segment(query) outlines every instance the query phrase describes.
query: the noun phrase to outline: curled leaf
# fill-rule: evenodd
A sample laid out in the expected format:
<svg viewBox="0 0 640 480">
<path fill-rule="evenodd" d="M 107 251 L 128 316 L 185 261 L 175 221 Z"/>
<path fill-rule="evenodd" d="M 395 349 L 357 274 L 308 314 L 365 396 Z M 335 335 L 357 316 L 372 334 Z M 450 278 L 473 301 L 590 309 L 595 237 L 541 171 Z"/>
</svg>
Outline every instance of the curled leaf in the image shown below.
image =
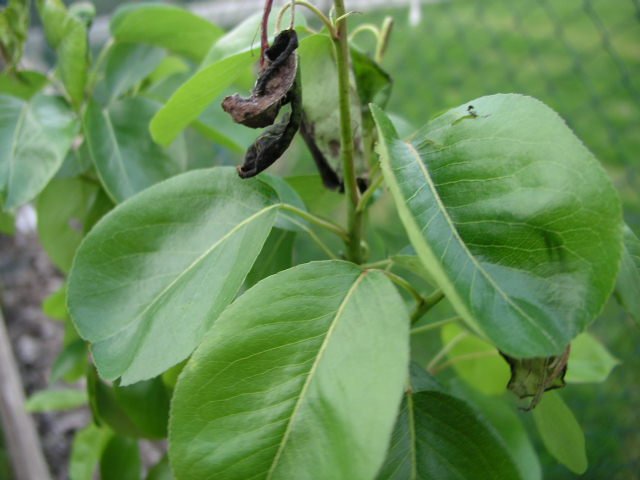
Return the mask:
<svg viewBox="0 0 640 480">
<path fill-rule="evenodd" d="M 253 128 L 263 128 L 273 124 L 282 106 L 289 100 L 288 96 L 294 85 L 298 69 L 298 60 L 294 52 L 298 46 L 298 40 L 295 30 L 283 30 L 276 38 L 272 46 L 265 51 L 266 63 L 260 74 L 250 97 L 244 98 L 236 94 L 226 97 L 223 101 L 222 106 L 225 111 L 230 114 L 235 122 Z"/>
<path fill-rule="evenodd" d="M 524 410 L 532 410 L 540 401 L 544 392 L 565 386 L 565 377 L 570 350 L 569 346 L 561 355 L 542 358 L 517 359 L 509 356 L 501 352 L 511 369 L 511 376 L 507 388 L 522 399 L 524 398 L 533 397 L 529 406 Z"/>
</svg>

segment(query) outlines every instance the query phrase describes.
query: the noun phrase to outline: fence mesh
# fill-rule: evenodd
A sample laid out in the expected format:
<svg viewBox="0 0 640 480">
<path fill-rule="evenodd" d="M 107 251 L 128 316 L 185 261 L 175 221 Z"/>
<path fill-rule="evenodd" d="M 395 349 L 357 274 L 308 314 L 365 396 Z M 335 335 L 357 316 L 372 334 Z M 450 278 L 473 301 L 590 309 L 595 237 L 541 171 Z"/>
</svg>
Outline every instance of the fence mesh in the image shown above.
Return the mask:
<svg viewBox="0 0 640 480">
<path fill-rule="evenodd" d="M 415 26 L 408 20 L 407 9 L 370 13 L 355 21 L 379 21 L 385 15 L 393 15 L 397 21 L 385 66 L 395 77 L 391 109 L 403 114 L 418 126 L 438 112 L 486 94 L 502 92 L 519 92 L 537 97 L 557 110 L 585 143 L 606 165 L 621 191 L 627 207 L 629 222 L 640 228 L 640 180 L 637 169 L 640 146 L 640 0 L 451 0 L 421 5 L 421 21 Z"/>
</svg>

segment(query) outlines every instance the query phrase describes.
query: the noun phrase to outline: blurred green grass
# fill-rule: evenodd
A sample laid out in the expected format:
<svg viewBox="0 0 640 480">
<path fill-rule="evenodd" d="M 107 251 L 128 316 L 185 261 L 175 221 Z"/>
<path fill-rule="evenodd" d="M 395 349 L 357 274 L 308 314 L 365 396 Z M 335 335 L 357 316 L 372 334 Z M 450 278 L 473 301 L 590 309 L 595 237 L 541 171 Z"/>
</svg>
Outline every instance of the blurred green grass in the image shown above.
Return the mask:
<svg viewBox="0 0 640 480">
<path fill-rule="evenodd" d="M 481 96 L 501 92 L 518 92 L 539 98 L 557 111 L 604 164 L 622 195 L 627 222 L 640 233 L 640 178 L 638 174 L 640 143 L 640 4 L 630 0 L 452 0 L 422 7 L 423 21 L 415 27 L 409 24 L 406 10 L 378 12 L 353 17 L 353 23 L 381 23 L 386 14 L 395 17 L 395 28 L 383 65 L 394 76 L 394 89 L 388 110 L 402 115 L 418 128 L 438 113 Z M 585 430 L 590 468 L 580 479 L 636 479 L 640 473 L 640 366 L 640 330 L 613 301 L 590 330 L 623 362 L 605 383 L 597 385 L 570 385 L 562 393 Z M 546 479 L 577 478 L 548 456 L 538 441 Z M 372 52 L 373 40 L 364 34 L 357 40 L 362 47 Z"/>
<path fill-rule="evenodd" d="M 640 144 L 640 4 L 632 0 L 451 0 L 422 7 L 423 20 L 418 26 L 410 26 L 406 10 L 390 10 L 354 16 L 353 24 L 369 22 L 379 25 L 386 14 L 397 20 L 383 65 L 394 76 L 394 88 L 389 109 L 404 116 L 418 127 L 440 112 L 487 94 L 515 92 L 537 97 L 559 112 L 576 133 L 606 166 L 623 197 L 628 223 L 640 232 L 640 179 L 638 175 Z M 364 33 L 357 41 L 371 51 L 373 43 Z"/>
</svg>

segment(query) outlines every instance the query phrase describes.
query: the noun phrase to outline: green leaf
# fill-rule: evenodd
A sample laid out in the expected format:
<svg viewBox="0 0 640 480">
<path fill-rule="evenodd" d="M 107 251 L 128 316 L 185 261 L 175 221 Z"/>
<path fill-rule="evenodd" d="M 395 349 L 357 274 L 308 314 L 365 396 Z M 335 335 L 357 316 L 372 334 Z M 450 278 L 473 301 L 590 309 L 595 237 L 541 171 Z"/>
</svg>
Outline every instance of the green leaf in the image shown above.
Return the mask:
<svg viewBox="0 0 640 480">
<path fill-rule="evenodd" d="M 169 149 L 163 149 L 154 143 L 148 133 L 148 123 L 158 109 L 158 103 L 141 97 L 124 98 L 107 108 L 101 108 L 95 101 L 89 104 L 84 120 L 84 129 L 90 153 L 105 189 L 114 202 L 120 202 L 156 183 L 184 171 L 186 166 L 186 152 L 183 139 L 179 138 Z"/>
<path fill-rule="evenodd" d="M 91 203 L 98 193 L 99 186 L 77 177 L 64 179 L 53 179 L 38 197 L 36 204 L 38 223 L 38 233 L 41 244 L 52 262 L 65 273 L 69 271 L 76 251 L 84 235 L 84 225 Z"/>
<path fill-rule="evenodd" d="M 445 365 L 452 365 L 459 377 L 485 395 L 499 395 L 505 391 L 510 377 L 510 368 L 493 345 L 470 333 L 456 324 L 450 324 L 442 327 L 441 334 L 443 345 L 453 345 L 447 354 L 448 360 Z M 443 368 L 442 364 L 435 369 Z"/>
<path fill-rule="evenodd" d="M 415 255 L 399 254 L 390 257 L 392 265 L 414 274 L 426 281 L 430 285 L 435 285 L 435 282 L 429 272 L 425 267 L 420 258 Z"/>
<path fill-rule="evenodd" d="M 73 441 L 70 460 L 69 473 L 70 480 L 93 480 L 93 475 L 100 460 L 102 453 L 113 434 L 110 430 L 104 428 L 100 428 L 93 424 L 88 425 L 88 426 L 76 433 Z"/>
<path fill-rule="evenodd" d="M 640 325 L 640 241 L 629 227 L 625 225 L 624 232 L 624 247 L 621 266 L 616 285 L 615 293 L 617 298 L 632 318 Z"/>
<path fill-rule="evenodd" d="M 91 343 L 95 362 L 102 377 L 111 380 L 122 375 L 122 386 L 156 376 L 188 356 L 223 309 L 232 301 L 264 244 L 276 217 L 277 200 L 272 189 L 259 180 L 240 180 L 234 168 L 215 168 L 184 173 L 148 189 L 119 206 L 103 218 L 88 235 L 78 251 L 69 281 L 68 306 L 80 335 Z"/>
<path fill-rule="evenodd" d="M 548 392 L 543 396 L 542 400 L 533 413 L 536 426 L 544 444 L 549 453 L 574 473 L 581 474 L 585 472 L 588 466 L 585 447 L 585 440 L 583 432 L 573 414 L 560 395 L 554 392 Z"/>
<path fill-rule="evenodd" d="M 259 281 L 267 277 L 289 268 L 293 265 L 293 248 L 296 235 L 295 232 L 274 228 L 270 234 L 246 279 L 247 286 L 253 286 Z"/>
<path fill-rule="evenodd" d="M 536 452 L 522 423 L 514 410 L 513 402 L 496 397 L 488 397 L 466 388 L 461 388 L 459 384 L 453 382 L 453 393 L 458 397 L 468 402 L 478 414 L 495 432 L 501 439 L 516 465 L 523 480 L 542 480 L 542 475 L 540 463 Z"/>
<path fill-rule="evenodd" d="M 351 58 L 357 91 L 362 111 L 363 121 L 366 125 L 367 130 L 374 128 L 374 124 L 369 107 L 369 103 L 373 103 L 384 109 L 387 104 L 391 94 L 392 80 L 389 74 L 377 63 L 371 57 L 355 48 L 351 48 Z"/>
<path fill-rule="evenodd" d="M 605 347 L 594 337 L 588 333 L 583 333 L 574 339 L 571 344 L 571 348 L 567 372 L 565 379 L 568 383 L 597 383 L 605 381 L 615 366 L 621 362 L 611 355 Z"/>
<path fill-rule="evenodd" d="M 406 394 L 402 404 L 385 463 L 377 478 L 381 480 L 401 480 L 436 479 L 440 480 L 483 479 L 509 480 L 522 478 L 500 437 L 483 423 L 467 403 L 440 391 L 417 389 Z"/>
<path fill-rule="evenodd" d="M 78 107 L 84 98 L 84 91 L 87 80 L 87 73 L 89 65 L 89 50 L 87 29 L 82 19 L 75 16 L 67 10 L 62 0 L 38 0 L 37 5 L 44 27 L 46 37 L 49 44 L 54 48 L 58 57 L 57 70 L 68 94 L 74 106 Z"/>
<path fill-rule="evenodd" d="M 152 138 L 161 145 L 169 145 L 182 130 L 197 119 L 213 101 L 217 98 L 248 68 L 258 60 L 259 53 L 259 47 L 254 45 L 254 39 L 260 23 L 260 15 L 253 15 L 217 41 L 203 62 L 201 68 L 178 89 L 173 94 L 152 120 L 150 127 Z"/>
<path fill-rule="evenodd" d="M 115 385 L 111 387 L 100 380 L 93 368 L 87 379 L 87 383 L 93 414 L 97 421 L 106 424 L 116 432 L 126 436 L 154 439 L 160 439 L 166 437 L 169 411 L 170 394 L 161 377 L 139 382 L 133 385 L 123 387 Z"/>
<path fill-rule="evenodd" d="M 85 391 L 73 389 L 52 389 L 48 390 L 42 390 L 37 392 L 30 396 L 26 402 L 25 407 L 28 412 L 48 412 L 75 409 L 83 406 L 87 404 L 88 399 Z"/>
<path fill-rule="evenodd" d="M 63 378 L 66 382 L 74 382 L 84 376 L 86 372 L 88 364 L 88 353 L 86 343 L 81 339 L 78 338 L 74 340 L 65 341 L 65 345 L 62 350 L 56 358 L 51 369 L 50 383 L 54 383 Z M 72 324 L 68 323 L 64 327 L 75 330 Z"/>
<path fill-rule="evenodd" d="M 3 210 L 3 203 L 0 197 L 0 232 L 9 235 L 14 235 L 15 231 L 15 217 L 13 213 L 5 212 Z"/>
<path fill-rule="evenodd" d="M 0 52 L 10 71 L 16 70 L 22 57 L 27 39 L 30 19 L 29 4 L 28 0 L 9 0 L 8 2 L 4 1 L 0 10 Z"/>
<path fill-rule="evenodd" d="M 77 121 L 65 102 L 60 98 L 36 94 L 29 102 L 0 94 L 0 197 L 4 196 L 4 209 L 13 209 L 33 199 L 46 185 L 60 167 L 71 145 L 77 130 Z"/>
<path fill-rule="evenodd" d="M 543 357 L 560 354 L 569 342 L 598 315 L 612 291 L 621 252 L 621 209 L 616 192 L 601 166 L 555 112 L 533 98 L 517 95 L 496 95 L 473 100 L 473 113 L 468 112 L 468 104 L 453 109 L 431 122 L 408 142 L 400 141 L 391 122 L 377 106 L 371 106 L 378 128 L 383 171 L 406 230 L 416 251 L 457 312 L 475 329 L 485 334 L 501 351 L 516 357 Z"/>
<path fill-rule="evenodd" d="M 154 141 L 162 145 L 168 145 L 191 123 L 196 120 L 209 104 L 222 94 L 225 89 L 234 82 L 244 69 L 251 65 L 255 60 L 248 51 L 241 54 L 233 55 L 212 64 L 200 70 L 179 88 L 175 92 L 167 102 L 152 119 L 150 126 L 150 131 Z"/>
<path fill-rule="evenodd" d="M 171 5 L 154 3 L 148 4 L 127 5 L 118 9 L 111 20 L 110 27 L 112 36 L 119 42 L 143 43 L 163 48 L 199 61 L 205 56 L 211 46 L 223 33 L 221 29 L 204 19 L 184 9 Z"/>
<path fill-rule="evenodd" d="M 176 477 L 194 480 L 216 478 L 235 479 L 260 478 L 281 479 L 323 478 L 330 479 L 372 479 L 382 462 L 392 429 L 408 365 L 408 315 L 400 297 L 385 275 L 378 271 L 363 272 L 356 266 L 347 262 L 329 261 L 305 264 L 274 275 L 257 284 L 232 304 L 214 325 L 181 374 L 175 391 L 170 422 L 170 458 Z"/>
<path fill-rule="evenodd" d="M 140 452 L 136 439 L 113 435 L 107 444 L 100 460 L 100 475 L 101 480 L 141 480 L 141 463 Z"/>
<path fill-rule="evenodd" d="M 174 480 L 170 464 L 169 463 L 168 456 L 165 455 L 158 463 L 149 470 L 146 480 Z"/>
<path fill-rule="evenodd" d="M 14 75 L 6 73 L 0 74 L 0 94 L 4 94 L 20 98 L 24 100 L 28 100 L 45 86 L 48 81 L 47 76 L 37 71 L 21 71 Z"/>
<path fill-rule="evenodd" d="M 158 67 L 164 57 L 164 51 L 156 47 L 145 45 L 116 43 L 109 51 L 106 63 L 103 82 L 98 87 L 102 104 L 109 104 L 140 83 Z"/>
</svg>

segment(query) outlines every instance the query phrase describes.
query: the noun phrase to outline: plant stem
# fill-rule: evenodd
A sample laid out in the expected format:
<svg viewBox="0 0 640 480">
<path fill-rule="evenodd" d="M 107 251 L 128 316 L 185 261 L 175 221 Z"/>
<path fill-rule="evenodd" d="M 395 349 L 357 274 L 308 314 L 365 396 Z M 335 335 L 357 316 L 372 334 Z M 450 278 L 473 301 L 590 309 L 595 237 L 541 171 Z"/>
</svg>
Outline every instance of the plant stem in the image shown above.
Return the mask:
<svg viewBox="0 0 640 480">
<path fill-rule="evenodd" d="M 498 351 L 493 350 L 491 351 L 475 352 L 467 354 L 459 355 L 450 360 L 445 361 L 439 364 L 431 366 L 431 373 L 435 375 L 460 362 L 485 358 L 495 357 L 499 355 Z"/>
<path fill-rule="evenodd" d="M 300 209 L 289 204 L 282 204 L 278 207 L 282 210 L 290 212 L 310 222 L 335 234 L 345 241 L 348 241 L 349 237 L 348 233 L 340 226 L 322 218 Z"/>
<path fill-rule="evenodd" d="M 309 235 L 309 236 L 328 257 L 333 260 L 338 260 L 339 258 L 331 249 L 330 247 L 326 245 L 316 233 L 310 228 L 302 223 L 298 221 L 293 219 L 288 219 L 296 225 L 302 230 Z"/>
<path fill-rule="evenodd" d="M 369 202 L 379 187 L 383 184 L 384 180 L 383 176 L 379 175 L 371 184 L 367 189 L 362 195 L 356 208 L 356 212 L 359 213 L 364 212 Z"/>
<path fill-rule="evenodd" d="M 457 316 L 453 317 L 439 321 L 434 322 L 418 327 L 414 328 L 410 330 L 411 335 L 424 333 L 451 323 L 457 322 L 461 320 L 461 317 Z"/>
<path fill-rule="evenodd" d="M 429 363 L 426 368 L 429 373 L 433 373 L 435 367 L 452 349 L 469 335 L 467 331 L 463 331 L 456 336 L 437 353 Z"/>
<path fill-rule="evenodd" d="M 335 49 L 338 74 L 341 145 L 341 151 L 345 192 L 349 200 L 348 224 L 349 238 L 347 245 L 347 258 L 357 264 L 362 263 L 362 250 L 361 246 L 363 233 L 364 212 L 358 212 L 357 207 L 360 199 L 355 170 L 355 153 L 352 126 L 350 94 L 350 68 L 347 21 L 345 17 L 336 23 L 336 34 L 333 40 Z M 337 18 L 343 17 L 346 13 L 345 5 L 343 0 L 333 0 Z"/>
<path fill-rule="evenodd" d="M 287 10 L 291 9 L 293 5 L 296 5 L 305 7 L 315 14 L 318 17 L 328 30 L 332 38 L 336 35 L 334 27 L 330 20 L 322 11 L 312 4 L 304 0 L 296 0 L 290 3 L 286 3 L 279 12 L 276 23 L 276 30 L 280 32 L 283 17 Z"/>
<path fill-rule="evenodd" d="M 383 271 L 392 282 L 404 289 L 413 297 L 418 304 L 422 303 L 425 300 L 418 291 L 414 289 L 412 285 L 406 280 L 398 275 L 395 274 L 389 271 Z"/>
<path fill-rule="evenodd" d="M 264 66 L 265 56 L 265 51 L 269 48 L 268 37 L 268 26 L 269 18 L 273 4 L 273 0 L 266 0 L 264 10 L 261 27 L 261 43 L 260 66 L 262 67 Z"/>
<path fill-rule="evenodd" d="M 423 299 L 423 301 L 417 305 L 411 317 L 411 325 L 415 324 L 424 315 L 432 308 L 444 298 L 444 294 L 441 290 L 437 290 L 429 296 Z"/>
</svg>

